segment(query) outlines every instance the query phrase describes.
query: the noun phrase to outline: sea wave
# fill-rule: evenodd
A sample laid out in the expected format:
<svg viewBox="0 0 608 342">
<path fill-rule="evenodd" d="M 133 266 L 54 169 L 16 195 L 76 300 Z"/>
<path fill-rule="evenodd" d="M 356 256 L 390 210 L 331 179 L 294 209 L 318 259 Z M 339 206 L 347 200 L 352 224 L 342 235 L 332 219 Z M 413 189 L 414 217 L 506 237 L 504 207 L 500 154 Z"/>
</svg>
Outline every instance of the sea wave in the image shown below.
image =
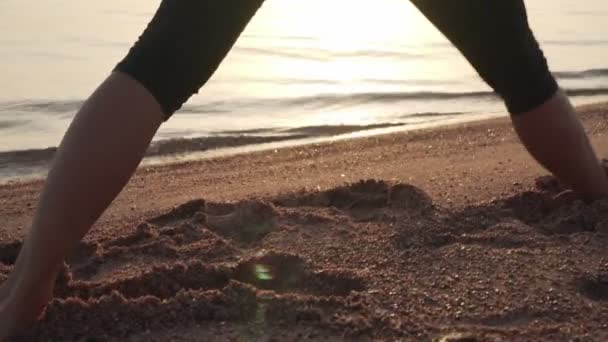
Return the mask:
<svg viewBox="0 0 608 342">
<path fill-rule="evenodd" d="M 608 45 L 608 39 L 577 39 L 575 40 L 546 40 L 542 41 L 542 45 L 565 46 L 575 46 L 573 47 L 579 46 L 584 47 L 597 46 L 601 46 Z"/>
<path fill-rule="evenodd" d="M 421 91 L 419 92 L 366 92 L 341 94 L 327 93 L 295 97 L 233 99 L 229 101 L 225 100 L 208 102 L 203 104 L 187 104 L 182 107 L 182 112 L 195 114 L 218 113 L 229 113 L 232 109 L 253 108 L 273 108 L 298 107 L 305 106 L 319 108 L 340 105 L 353 105 L 369 103 L 389 103 L 416 100 L 449 100 L 495 98 L 495 94 L 491 91 L 459 92 L 445 92 Z M 59 114 L 75 112 L 82 104 L 83 100 L 32 100 L 30 101 L 19 101 L 0 103 L 0 112 L 29 112 Z M 594 69 L 580 72 L 557 72 L 557 76 L 563 78 L 578 78 L 608 76 L 608 69 Z M 590 88 L 570 88 L 565 91 L 571 96 L 593 96 L 608 95 L 608 87 L 592 87 Z"/>
<path fill-rule="evenodd" d="M 435 101 L 447 100 L 497 98 L 496 94 L 491 91 L 461 92 L 444 92 L 423 91 L 419 92 L 367 92 L 340 94 L 323 93 L 324 94 L 284 98 L 269 98 L 250 100 L 236 100 L 230 104 L 225 101 L 213 102 L 197 107 L 198 111 L 212 112 L 214 108 L 223 108 L 227 105 L 233 106 L 238 108 L 257 107 L 265 108 L 288 107 L 300 107 L 305 106 L 312 107 L 317 109 L 331 106 L 356 105 L 370 103 L 390 103 L 415 100 L 437 100 Z M 608 87 L 601 87 L 597 88 L 576 88 L 566 89 L 567 94 L 571 96 L 593 96 L 608 95 Z M 191 107 L 185 106 L 184 110 L 190 112 Z"/>
<path fill-rule="evenodd" d="M 385 123 L 365 125 L 324 125 L 287 128 L 263 128 L 251 130 L 231 131 L 223 131 L 211 136 L 188 138 L 180 138 L 166 139 L 153 142 L 145 154 L 145 158 L 202 152 L 223 148 L 240 147 L 250 145 L 255 145 L 301 139 L 329 137 L 362 131 L 403 126 L 407 124 L 398 123 Z M 50 148 L 0 152 L 0 179 L 9 174 L 14 174 L 16 170 L 29 170 L 39 168 L 47 168 L 55 155 L 57 147 Z"/>
<path fill-rule="evenodd" d="M 584 79 L 602 77 L 608 77 L 608 69 L 599 68 L 601 69 L 592 69 L 581 71 L 562 71 L 553 73 L 555 76 L 561 79 Z"/>
<path fill-rule="evenodd" d="M 204 104 L 185 104 L 180 112 L 194 114 L 228 113 L 236 109 L 251 108 L 279 108 L 307 106 L 313 108 L 321 108 L 333 106 L 354 105 L 370 103 L 390 103 L 417 100 L 434 100 L 438 101 L 447 100 L 495 98 L 495 94 L 491 91 L 459 92 L 445 92 L 422 91 L 418 92 L 367 92 L 343 94 L 334 94 L 328 93 L 295 97 L 234 99 L 208 102 Z M 30 112 L 56 114 L 72 113 L 82 106 L 83 100 L 32 100 L 30 101 L 19 101 L 0 103 L 0 112 Z M 557 76 L 563 78 L 578 78 L 608 76 L 608 69 L 595 69 L 578 72 L 556 72 Z M 608 87 L 577 88 L 565 89 L 569 96 L 593 96 L 608 95 Z"/>
<path fill-rule="evenodd" d="M 84 101 L 82 100 L 23 100 L 21 101 L 9 101 L 0 103 L 0 113 L 5 112 L 26 112 L 49 113 L 54 113 L 59 114 L 69 112 L 73 112 L 77 110 L 81 107 Z"/>
<path fill-rule="evenodd" d="M 318 48 L 308 48 L 304 49 L 300 48 L 284 47 L 270 47 L 266 48 L 250 46 L 236 46 L 233 51 L 247 56 L 254 55 L 263 55 L 293 59 L 299 59 L 323 62 L 337 58 L 381 58 L 404 59 L 410 59 L 431 58 L 423 54 L 392 50 L 382 49 L 356 49 L 344 51 L 334 51 Z"/>
</svg>

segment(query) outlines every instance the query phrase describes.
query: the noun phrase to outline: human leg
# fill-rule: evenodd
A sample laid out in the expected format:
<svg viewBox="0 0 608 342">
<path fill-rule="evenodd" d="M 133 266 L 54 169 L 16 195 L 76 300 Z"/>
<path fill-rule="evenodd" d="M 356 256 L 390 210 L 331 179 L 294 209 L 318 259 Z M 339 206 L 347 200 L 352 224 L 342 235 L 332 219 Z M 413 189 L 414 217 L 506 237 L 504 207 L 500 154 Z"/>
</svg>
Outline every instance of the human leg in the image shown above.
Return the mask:
<svg viewBox="0 0 608 342">
<path fill-rule="evenodd" d="M 35 320 L 52 295 L 55 279 L 65 257 L 78 243 L 126 184 L 138 165 L 159 126 L 209 79 L 263 0 L 235 0 L 211 1 L 187 0 L 164 0 L 154 19 L 124 60 L 117 67 L 115 72 L 92 94 L 76 115 L 59 148 L 38 205 L 29 234 L 26 238 L 12 273 L 0 289 L 0 341 Z"/>
<path fill-rule="evenodd" d="M 591 200 L 608 194 L 608 181 L 579 120 L 565 94 L 561 91 L 550 72 L 545 58 L 529 26 L 523 0 L 495 1 L 476 0 L 456 1 L 430 0 L 411 0 L 459 50 L 475 68 L 479 74 L 504 100 L 517 133 L 525 147 L 540 164 L 585 198 Z"/>
</svg>

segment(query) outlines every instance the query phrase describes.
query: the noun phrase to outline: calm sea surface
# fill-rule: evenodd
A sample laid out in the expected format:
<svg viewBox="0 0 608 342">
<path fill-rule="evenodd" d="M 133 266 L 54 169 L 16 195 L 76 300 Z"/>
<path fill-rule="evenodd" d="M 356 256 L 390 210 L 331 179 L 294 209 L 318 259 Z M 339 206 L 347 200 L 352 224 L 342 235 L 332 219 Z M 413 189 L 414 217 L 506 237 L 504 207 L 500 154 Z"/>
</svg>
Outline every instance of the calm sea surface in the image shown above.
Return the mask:
<svg viewBox="0 0 608 342">
<path fill-rule="evenodd" d="M 211 81 L 161 129 L 155 140 L 242 136 L 250 135 L 272 137 L 301 133 L 304 127 L 310 136 L 315 136 L 314 126 L 320 129 L 339 125 L 370 125 L 386 123 L 400 123 L 411 126 L 428 123 L 438 124 L 505 114 L 502 107 L 459 54 L 407 0 L 267 0 Z M 0 152 L 39 149 L 56 146 L 75 112 L 83 101 L 124 55 L 143 29 L 157 8 L 159 1 L 143 0 L 104 1 L 92 0 L 0 0 L 0 74 L 3 80 L 0 95 Z M 531 24 L 562 86 L 574 91 L 576 103 L 605 100 L 608 92 L 608 2 L 604 0 L 534 0 L 527 2 Z"/>
</svg>

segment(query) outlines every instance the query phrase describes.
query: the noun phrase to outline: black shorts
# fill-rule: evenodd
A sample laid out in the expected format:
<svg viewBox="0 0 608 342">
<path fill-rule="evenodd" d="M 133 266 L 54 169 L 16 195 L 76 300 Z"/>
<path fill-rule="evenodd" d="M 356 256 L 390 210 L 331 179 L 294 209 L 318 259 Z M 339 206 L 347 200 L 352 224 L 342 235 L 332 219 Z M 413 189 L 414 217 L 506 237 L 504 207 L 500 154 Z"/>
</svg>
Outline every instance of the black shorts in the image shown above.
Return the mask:
<svg viewBox="0 0 608 342">
<path fill-rule="evenodd" d="M 265 0 L 163 0 L 152 21 L 124 59 L 117 65 L 115 70 L 128 74 L 149 90 L 162 107 L 167 119 L 207 82 L 230 50 L 243 30 Z M 504 101 L 510 113 L 514 114 L 527 112 L 543 103 L 556 93 L 558 86 L 548 68 L 546 60 L 528 24 L 526 10 L 523 0 L 411 0 L 416 7 L 456 46 L 484 80 Z"/>
</svg>

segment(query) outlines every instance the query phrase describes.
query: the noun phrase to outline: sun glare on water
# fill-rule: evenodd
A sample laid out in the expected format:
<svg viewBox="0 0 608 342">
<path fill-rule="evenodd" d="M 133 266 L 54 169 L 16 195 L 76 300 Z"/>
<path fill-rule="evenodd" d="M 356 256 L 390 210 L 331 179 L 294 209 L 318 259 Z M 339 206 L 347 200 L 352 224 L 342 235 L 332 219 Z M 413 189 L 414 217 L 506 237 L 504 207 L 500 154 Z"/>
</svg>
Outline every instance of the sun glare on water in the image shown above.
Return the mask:
<svg viewBox="0 0 608 342">
<path fill-rule="evenodd" d="M 246 33 L 253 34 L 257 31 L 276 32 L 277 36 L 294 37 L 293 41 L 282 41 L 277 51 L 301 52 L 307 49 L 319 51 L 309 59 L 297 61 L 299 65 L 295 64 L 293 60 L 275 63 L 270 67 L 278 72 L 300 70 L 310 76 L 333 81 L 348 81 L 359 76 L 372 74 L 381 77 L 389 71 L 384 69 L 385 63 L 370 63 L 370 54 L 397 50 L 396 45 L 406 45 L 412 47 L 407 53 L 415 54 L 416 47 L 435 37 L 436 33 L 417 9 L 406 0 L 387 0 L 376 2 L 360 0 L 311 0 L 307 1 L 295 0 L 268 0 Z"/>
<path fill-rule="evenodd" d="M 429 64 L 416 56 L 421 54 L 431 40 L 443 39 L 411 3 L 406 0 L 381 0 L 377 1 L 361 0 L 268 0 L 248 28 L 240 44 L 251 47 L 274 44 L 271 48 L 279 57 L 256 61 L 244 60 L 242 66 L 258 74 L 262 73 L 272 79 L 323 80 L 310 89 L 305 90 L 320 94 L 343 94 L 384 91 L 397 91 L 368 84 L 369 80 L 380 79 L 393 80 L 405 77 L 415 79 L 426 72 Z M 348 116 L 350 122 L 363 122 L 367 120 L 365 111 L 358 113 L 349 110 L 342 113 L 334 113 L 331 124 L 342 122 L 344 114 Z M 282 87 L 282 89 L 271 89 L 273 96 L 280 95 L 288 97 L 301 95 L 301 89 L 292 87 Z M 267 96 L 269 89 L 260 87 L 247 91 L 258 92 L 260 96 Z M 290 58 L 281 58 L 282 54 L 288 54 Z M 268 38 L 268 31 L 273 33 Z"/>
</svg>

